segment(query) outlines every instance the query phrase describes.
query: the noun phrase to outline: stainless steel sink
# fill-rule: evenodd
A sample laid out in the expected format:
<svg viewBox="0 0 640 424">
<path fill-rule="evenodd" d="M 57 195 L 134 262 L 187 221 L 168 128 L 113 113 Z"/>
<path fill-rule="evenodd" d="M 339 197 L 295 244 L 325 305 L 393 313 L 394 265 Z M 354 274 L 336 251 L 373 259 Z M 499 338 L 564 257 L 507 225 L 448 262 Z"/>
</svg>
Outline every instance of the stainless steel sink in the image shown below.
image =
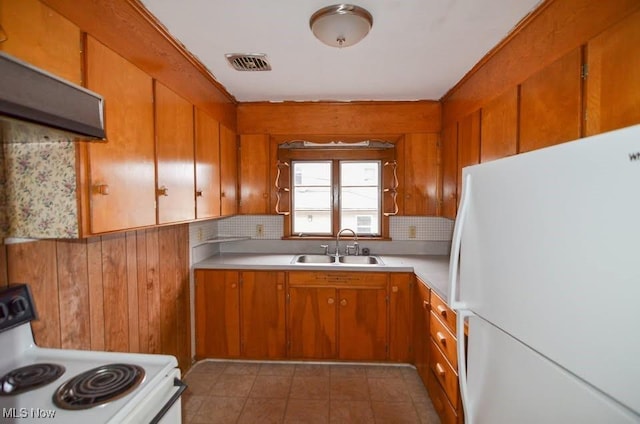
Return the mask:
<svg viewBox="0 0 640 424">
<path fill-rule="evenodd" d="M 292 263 L 308 264 L 330 264 L 334 263 L 335 258 L 331 256 L 326 255 L 310 254 L 306 254 L 304 255 L 298 255 L 294 257 Z"/>
<path fill-rule="evenodd" d="M 382 261 L 379 257 L 373 256 L 342 256 L 338 258 L 340 263 L 348 264 L 367 265 L 383 265 Z"/>
</svg>

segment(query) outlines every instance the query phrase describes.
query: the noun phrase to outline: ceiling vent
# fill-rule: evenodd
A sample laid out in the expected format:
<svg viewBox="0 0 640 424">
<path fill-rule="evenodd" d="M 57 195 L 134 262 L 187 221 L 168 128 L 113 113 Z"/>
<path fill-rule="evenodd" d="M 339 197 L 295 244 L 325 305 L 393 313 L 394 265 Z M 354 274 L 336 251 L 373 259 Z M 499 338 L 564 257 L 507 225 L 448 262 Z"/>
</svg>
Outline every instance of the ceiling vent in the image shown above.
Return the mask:
<svg viewBox="0 0 640 424">
<path fill-rule="evenodd" d="M 266 54 L 239 54 L 226 54 L 225 56 L 234 69 L 241 71 L 270 71 L 271 67 L 267 59 Z"/>
</svg>

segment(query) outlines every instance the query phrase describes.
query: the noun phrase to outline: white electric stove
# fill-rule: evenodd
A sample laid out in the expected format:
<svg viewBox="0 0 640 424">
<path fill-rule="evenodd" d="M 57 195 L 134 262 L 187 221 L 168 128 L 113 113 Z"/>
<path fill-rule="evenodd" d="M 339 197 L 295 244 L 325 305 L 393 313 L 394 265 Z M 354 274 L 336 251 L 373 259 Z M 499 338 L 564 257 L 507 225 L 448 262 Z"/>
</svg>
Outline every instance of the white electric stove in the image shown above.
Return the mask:
<svg viewBox="0 0 640 424">
<path fill-rule="evenodd" d="M 27 285 L 14 285 L 0 292 L 0 423 L 48 422 L 69 424 L 132 423 L 153 423 L 172 424 L 181 422 L 180 396 L 187 386 L 180 381 L 180 371 L 175 357 L 168 355 L 157 355 L 41 348 L 35 345 L 31 329 L 30 322 L 36 315 L 31 295 Z"/>
</svg>

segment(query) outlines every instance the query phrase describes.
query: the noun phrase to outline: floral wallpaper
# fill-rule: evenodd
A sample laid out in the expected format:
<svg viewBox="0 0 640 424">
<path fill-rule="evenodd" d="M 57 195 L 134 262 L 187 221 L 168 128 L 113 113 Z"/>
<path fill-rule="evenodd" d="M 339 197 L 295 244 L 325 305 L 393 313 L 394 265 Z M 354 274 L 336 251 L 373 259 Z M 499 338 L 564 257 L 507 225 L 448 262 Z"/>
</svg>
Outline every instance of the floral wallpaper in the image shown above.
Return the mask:
<svg viewBox="0 0 640 424">
<path fill-rule="evenodd" d="M 53 131 L 37 126 L 2 122 L 0 126 L 3 154 L 2 167 L 4 172 L 0 172 L 0 196 L 5 195 L 5 222 L 1 222 L 4 237 L 55 238 L 75 238 L 79 237 L 78 208 L 76 189 L 76 149 L 73 137 L 63 132 Z"/>
</svg>

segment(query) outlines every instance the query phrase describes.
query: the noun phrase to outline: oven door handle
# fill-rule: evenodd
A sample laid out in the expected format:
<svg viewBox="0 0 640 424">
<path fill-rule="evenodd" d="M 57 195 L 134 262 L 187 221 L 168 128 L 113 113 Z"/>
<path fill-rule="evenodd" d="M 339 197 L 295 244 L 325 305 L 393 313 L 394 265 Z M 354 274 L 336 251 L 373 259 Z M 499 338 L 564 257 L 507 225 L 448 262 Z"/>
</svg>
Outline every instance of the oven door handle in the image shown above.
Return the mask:
<svg viewBox="0 0 640 424">
<path fill-rule="evenodd" d="M 188 388 L 187 384 L 182 381 L 178 378 L 174 378 L 174 387 L 178 387 L 178 389 L 167 402 L 158 413 L 150 422 L 150 424 L 157 424 L 164 416 L 174 404 L 181 396 L 183 392 Z"/>
</svg>

